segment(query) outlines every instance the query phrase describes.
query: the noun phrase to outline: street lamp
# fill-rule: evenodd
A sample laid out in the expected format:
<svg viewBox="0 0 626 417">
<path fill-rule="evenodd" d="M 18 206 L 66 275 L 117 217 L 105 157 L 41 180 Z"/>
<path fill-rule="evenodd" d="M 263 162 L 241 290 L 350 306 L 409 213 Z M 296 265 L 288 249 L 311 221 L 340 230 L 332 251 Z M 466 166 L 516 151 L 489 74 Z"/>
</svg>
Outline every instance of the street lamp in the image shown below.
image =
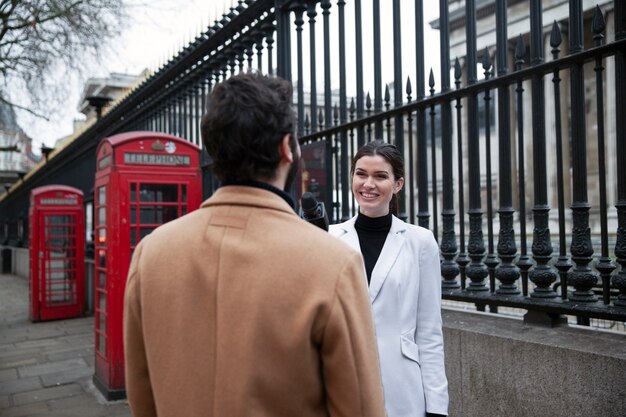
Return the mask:
<svg viewBox="0 0 626 417">
<path fill-rule="evenodd" d="M 50 153 L 55 149 L 51 147 L 47 147 L 46 145 L 42 144 L 40 150 L 46 161 L 48 161 L 48 157 Z"/>
<path fill-rule="evenodd" d="M 112 98 L 104 96 L 90 96 L 85 98 L 88 102 L 90 106 L 94 107 L 96 112 L 97 120 L 101 120 L 100 119 L 102 115 L 102 110 L 111 100 L 112 102 Z"/>
</svg>

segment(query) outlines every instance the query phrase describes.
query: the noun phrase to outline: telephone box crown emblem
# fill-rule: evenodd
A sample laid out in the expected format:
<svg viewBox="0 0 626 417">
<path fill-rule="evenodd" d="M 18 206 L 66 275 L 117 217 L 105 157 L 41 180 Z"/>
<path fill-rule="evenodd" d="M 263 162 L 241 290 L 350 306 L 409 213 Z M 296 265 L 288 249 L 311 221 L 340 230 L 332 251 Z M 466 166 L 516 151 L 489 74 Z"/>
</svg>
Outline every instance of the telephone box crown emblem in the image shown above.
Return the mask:
<svg viewBox="0 0 626 417">
<path fill-rule="evenodd" d="M 152 150 L 157 151 L 161 151 L 165 150 L 165 145 L 158 139 L 151 145 Z"/>
</svg>

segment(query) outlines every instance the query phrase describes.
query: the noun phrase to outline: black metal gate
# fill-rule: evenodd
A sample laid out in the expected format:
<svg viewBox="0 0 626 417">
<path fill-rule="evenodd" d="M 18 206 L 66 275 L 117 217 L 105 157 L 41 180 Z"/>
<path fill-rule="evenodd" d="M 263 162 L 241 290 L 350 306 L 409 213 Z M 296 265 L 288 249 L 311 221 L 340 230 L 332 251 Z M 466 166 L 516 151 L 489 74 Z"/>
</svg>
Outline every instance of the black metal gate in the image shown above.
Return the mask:
<svg viewBox="0 0 626 417">
<path fill-rule="evenodd" d="M 553 22 L 543 22 L 545 12 L 541 0 L 439 0 L 439 19 L 430 23 L 439 30 L 440 74 L 430 71 L 427 90 L 426 64 L 432 45 L 424 44 L 424 7 L 433 3 L 423 1 L 337 0 L 253 0 L 239 1 L 223 16 L 66 148 L 0 200 L 5 242 L 15 241 L 16 222 L 23 211 L 28 188 L 57 181 L 89 191 L 93 184 L 75 184 L 92 173 L 94 148 L 102 137 L 128 130 L 151 130 L 175 134 L 201 146 L 199 124 L 205 98 L 215 84 L 232 75 L 249 69 L 280 75 L 294 82 L 300 144 L 324 148 L 327 205 L 334 221 L 346 220 L 357 210 L 350 192 L 349 162 L 357 147 L 377 137 L 395 143 L 405 154 L 408 175 L 401 201 L 401 217 L 432 230 L 441 245 L 443 298 L 474 303 L 480 308 L 506 306 L 541 312 L 552 318 L 562 314 L 575 315 L 584 324 L 592 317 L 626 321 L 626 2 L 602 0 L 596 9 L 584 10 L 582 0 L 564 0 L 549 11 L 568 10 Z M 210 162 L 205 154 L 205 195 L 211 194 L 216 185 L 207 167 Z M 520 35 L 509 33 L 509 27 L 519 31 L 520 20 L 529 24 Z M 453 60 L 450 52 L 464 50 L 463 54 Z M 405 64 L 408 51 L 415 61 Z"/>
</svg>

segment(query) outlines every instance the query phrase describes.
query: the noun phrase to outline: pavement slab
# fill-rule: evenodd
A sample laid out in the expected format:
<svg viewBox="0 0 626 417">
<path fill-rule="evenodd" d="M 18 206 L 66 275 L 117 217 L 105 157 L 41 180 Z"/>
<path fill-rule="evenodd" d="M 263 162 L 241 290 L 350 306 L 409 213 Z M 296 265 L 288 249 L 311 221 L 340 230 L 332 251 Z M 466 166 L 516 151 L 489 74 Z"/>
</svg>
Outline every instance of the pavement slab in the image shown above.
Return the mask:
<svg viewBox="0 0 626 417">
<path fill-rule="evenodd" d="M 82 358 L 78 358 L 74 359 L 71 359 L 28 366 L 18 368 L 19 377 L 26 377 L 40 375 L 44 375 L 77 368 L 83 368 L 88 366 Z"/>
<path fill-rule="evenodd" d="M 48 400 L 70 397 L 84 392 L 79 384 L 68 384 L 66 385 L 50 387 L 37 390 L 19 393 L 12 395 L 13 404 L 18 405 L 16 406 L 40 402 L 44 402 Z"/>
<path fill-rule="evenodd" d="M 0 395 L 4 395 L 7 394 L 12 395 L 17 394 L 22 392 L 26 392 L 42 388 L 43 386 L 39 377 L 35 376 L 36 377 L 22 378 L 16 379 L 11 381 L 7 381 L 0 384 Z"/>
<path fill-rule="evenodd" d="M 0 409 L 1 415 L 3 417 L 39 417 L 48 416 L 49 411 L 48 407 L 46 403 L 37 403 L 33 404 L 29 404 L 21 406 L 13 406 L 8 408 L 4 410 Z"/>
<path fill-rule="evenodd" d="M 71 382 L 78 381 L 84 378 L 90 378 L 93 374 L 93 367 L 84 366 L 82 367 L 76 368 L 62 371 L 42 376 L 41 379 L 44 386 L 48 387 L 66 384 Z"/>
<path fill-rule="evenodd" d="M 17 379 L 17 373 L 16 369 L 12 368 L 8 369 L 0 370 L 0 383 Z"/>
<path fill-rule="evenodd" d="M 132 417 L 126 400 L 107 402 L 93 384 L 92 379 L 94 372 L 94 341 L 93 316 L 54 321 L 33 323 L 28 318 L 28 283 L 26 279 L 11 275 L 0 274 L 0 417 Z"/>
</svg>

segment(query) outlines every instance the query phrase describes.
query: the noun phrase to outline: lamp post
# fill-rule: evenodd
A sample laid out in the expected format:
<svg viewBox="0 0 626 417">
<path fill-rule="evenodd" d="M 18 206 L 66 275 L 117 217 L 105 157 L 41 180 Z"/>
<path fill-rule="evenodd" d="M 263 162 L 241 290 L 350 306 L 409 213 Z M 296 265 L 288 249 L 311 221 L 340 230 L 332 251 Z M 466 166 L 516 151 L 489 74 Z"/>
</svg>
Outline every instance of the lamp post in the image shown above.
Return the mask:
<svg viewBox="0 0 626 417">
<path fill-rule="evenodd" d="M 41 152 L 44 157 L 47 162 L 49 154 L 55 149 L 52 147 L 47 147 L 47 146 L 42 144 L 40 150 L 41 148 Z"/>
<path fill-rule="evenodd" d="M 85 98 L 88 101 L 89 105 L 95 108 L 97 120 L 100 120 L 102 113 L 102 109 L 113 99 L 105 96 L 90 96 Z"/>
</svg>

